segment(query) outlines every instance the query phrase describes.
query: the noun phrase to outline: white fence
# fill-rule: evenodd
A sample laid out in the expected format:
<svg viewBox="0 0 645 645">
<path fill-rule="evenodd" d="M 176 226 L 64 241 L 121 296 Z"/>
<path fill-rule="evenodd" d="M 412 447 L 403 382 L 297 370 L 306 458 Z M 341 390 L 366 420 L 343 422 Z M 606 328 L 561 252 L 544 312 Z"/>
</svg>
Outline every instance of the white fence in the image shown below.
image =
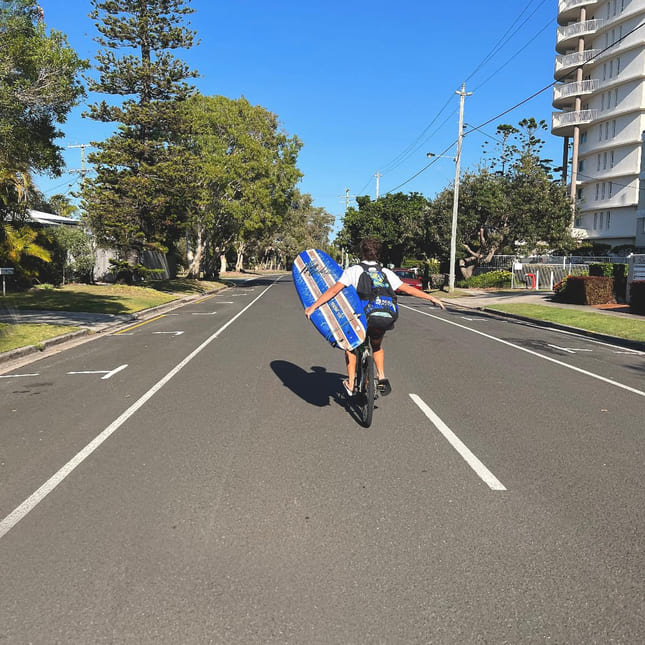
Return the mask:
<svg viewBox="0 0 645 645">
<path fill-rule="evenodd" d="M 641 254 L 637 255 L 633 255 L 628 258 L 628 273 L 626 295 L 626 299 L 629 304 L 631 301 L 631 283 L 636 280 L 645 280 L 645 254 Z"/>
</svg>

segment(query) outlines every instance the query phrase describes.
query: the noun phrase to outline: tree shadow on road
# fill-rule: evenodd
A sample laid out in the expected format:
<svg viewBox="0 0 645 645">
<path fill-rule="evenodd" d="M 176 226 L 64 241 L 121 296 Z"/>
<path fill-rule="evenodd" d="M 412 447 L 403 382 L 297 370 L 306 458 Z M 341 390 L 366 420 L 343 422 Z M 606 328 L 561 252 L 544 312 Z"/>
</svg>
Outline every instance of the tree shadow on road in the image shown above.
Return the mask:
<svg viewBox="0 0 645 645">
<path fill-rule="evenodd" d="M 344 406 L 345 402 L 341 394 L 342 388 L 342 380 L 346 376 L 338 373 L 328 372 L 325 367 L 313 366 L 309 372 L 297 365 L 284 360 L 276 360 L 271 362 L 271 368 L 285 386 L 309 404 L 321 407 L 330 405 L 331 401 Z"/>
</svg>

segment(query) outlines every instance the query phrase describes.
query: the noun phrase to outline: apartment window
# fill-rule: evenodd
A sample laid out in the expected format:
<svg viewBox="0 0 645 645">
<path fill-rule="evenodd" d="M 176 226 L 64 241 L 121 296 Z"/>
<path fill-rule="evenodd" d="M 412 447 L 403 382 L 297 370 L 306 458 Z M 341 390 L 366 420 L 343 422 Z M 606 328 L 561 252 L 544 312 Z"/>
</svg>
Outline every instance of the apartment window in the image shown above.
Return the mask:
<svg viewBox="0 0 645 645">
<path fill-rule="evenodd" d="M 599 199 L 600 185 L 598 182 L 595 187 L 596 188 L 595 195 L 595 200 L 598 201 Z"/>
<path fill-rule="evenodd" d="M 614 107 L 617 107 L 618 103 L 618 91 L 617 87 L 614 91 Z"/>
<path fill-rule="evenodd" d="M 606 80 L 607 78 L 607 63 L 604 63 L 603 66 L 603 80 Z"/>
<path fill-rule="evenodd" d="M 583 173 L 585 165 L 585 161 L 584 160 L 580 160 L 578 164 L 578 171 Z"/>
<path fill-rule="evenodd" d="M 609 210 L 606 214 L 606 227 L 608 231 L 610 227 L 611 216 L 611 212 Z"/>
<path fill-rule="evenodd" d="M 613 182 L 608 182 L 608 198 L 610 198 L 612 197 L 613 189 Z"/>
<path fill-rule="evenodd" d="M 610 167 L 613 168 L 615 164 L 615 155 L 613 149 L 610 153 Z"/>
<path fill-rule="evenodd" d="M 605 130 L 604 137 L 605 135 L 605 140 L 609 139 L 609 122 L 605 122 L 604 127 L 605 125 Z"/>
<path fill-rule="evenodd" d="M 606 182 L 602 182 L 601 187 L 601 200 L 605 200 L 606 196 Z"/>
<path fill-rule="evenodd" d="M 605 94 L 607 93 L 603 93 L 601 96 L 601 110 L 604 110 L 605 108 Z"/>
<path fill-rule="evenodd" d="M 612 138 L 615 138 L 616 134 L 616 119 L 612 120 Z"/>
<path fill-rule="evenodd" d="M 583 144 L 587 142 L 587 132 L 583 132 L 580 136 L 580 143 Z"/>
<path fill-rule="evenodd" d="M 616 75 L 619 75 L 620 73 L 621 68 L 620 57 L 619 57 L 617 58 L 616 59 Z"/>
<path fill-rule="evenodd" d="M 597 156 L 597 172 L 599 172 L 601 168 L 601 156 L 599 153 Z"/>
<path fill-rule="evenodd" d="M 603 170 L 607 169 L 607 152 L 604 152 L 603 155 Z"/>
<path fill-rule="evenodd" d="M 597 228 L 598 217 L 598 213 L 594 213 L 594 220 L 593 229 L 596 230 Z"/>
<path fill-rule="evenodd" d="M 603 229 L 604 221 L 604 212 L 600 212 L 599 215 L 599 229 L 601 230 Z"/>
</svg>

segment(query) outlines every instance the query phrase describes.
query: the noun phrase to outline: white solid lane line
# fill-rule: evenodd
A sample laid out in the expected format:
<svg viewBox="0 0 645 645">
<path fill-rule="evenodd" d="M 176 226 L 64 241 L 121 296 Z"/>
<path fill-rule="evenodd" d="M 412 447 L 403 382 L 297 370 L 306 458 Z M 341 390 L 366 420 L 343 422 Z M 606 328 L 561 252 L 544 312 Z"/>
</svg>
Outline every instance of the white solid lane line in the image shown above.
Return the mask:
<svg viewBox="0 0 645 645">
<path fill-rule="evenodd" d="M 0 375 L 0 379 L 18 378 L 39 376 L 39 373 L 32 373 L 28 374 L 16 374 L 4 375 Z"/>
<path fill-rule="evenodd" d="M 645 392 L 613 380 L 588 371 L 566 363 L 521 346 L 483 332 L 466 326 L 436 315 L 425 312 L 406 305 L 399 306 L 442 322 L 459 328 L 513 348 L 552 363 L 598 380 L 641 396 L 645 397 Z"/>
<path fill-rule="evenodd" d="M 215 332 L 178 364 L 135 402 L 59 470 L 52 476 L 13 511 L 0 521 L 0 539 L 31 511 L 88 457 L 97 449 L 136 412 L 191 361 L 267 292 L 279 279 L 277 279 L 229 321 Z"/>
<path fill-rule="evenodd" d="M 499 491 L 503 491 L 507 490 L 495 476 L 490 471 L 470 450 L 419 396 L 412 393 L 408 395 L 460 455 L 483 481 L 493 490 Z"/>
</svg>

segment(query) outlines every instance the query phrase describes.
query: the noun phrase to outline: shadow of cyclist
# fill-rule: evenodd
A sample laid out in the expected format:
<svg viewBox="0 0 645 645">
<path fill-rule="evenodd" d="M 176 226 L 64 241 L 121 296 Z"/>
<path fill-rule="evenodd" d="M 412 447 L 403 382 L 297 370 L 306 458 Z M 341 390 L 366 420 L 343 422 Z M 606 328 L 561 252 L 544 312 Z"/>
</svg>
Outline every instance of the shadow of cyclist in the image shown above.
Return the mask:
<svg viewBox="0 0 645 645">
<path fill-rule="evenodd" d="M 330 398 L 338 404 L 344 405 L 344 400 L 340 393 L 342 388 L 342 380 L 345 376 L 338 373 L 327 372 L 326 368 L 319 366 L 313 366 L 310 373 L 299 366 L 287 361 L 275 360 L 270 363 L 272 369 L 284 385 L 306 402 L 319 407 L 324 407 L 331 404 Z"/>
</svg>

